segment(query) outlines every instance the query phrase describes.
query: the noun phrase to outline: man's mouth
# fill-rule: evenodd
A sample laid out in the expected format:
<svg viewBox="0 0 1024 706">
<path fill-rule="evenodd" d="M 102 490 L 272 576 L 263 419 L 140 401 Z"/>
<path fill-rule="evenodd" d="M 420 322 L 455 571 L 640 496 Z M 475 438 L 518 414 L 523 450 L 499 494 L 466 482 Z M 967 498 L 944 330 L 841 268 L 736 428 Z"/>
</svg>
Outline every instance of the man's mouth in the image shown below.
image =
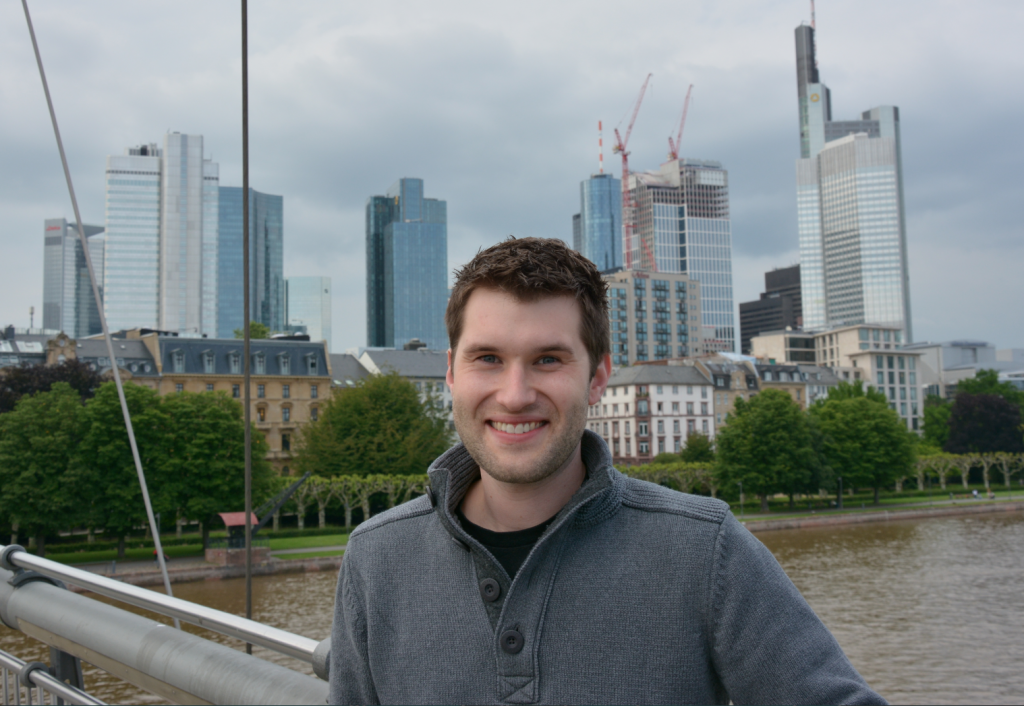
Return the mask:
<svg viewBox="0 0 1024 706">
<path fill-rule="evenodd" d="M 511 434 L 522 434 L 527 433 L 547 423 L 542 421 L 534 422 L 520 423 L 516 424 L 491 421 L 490 424 L 496 430 Z"/>
</svg>

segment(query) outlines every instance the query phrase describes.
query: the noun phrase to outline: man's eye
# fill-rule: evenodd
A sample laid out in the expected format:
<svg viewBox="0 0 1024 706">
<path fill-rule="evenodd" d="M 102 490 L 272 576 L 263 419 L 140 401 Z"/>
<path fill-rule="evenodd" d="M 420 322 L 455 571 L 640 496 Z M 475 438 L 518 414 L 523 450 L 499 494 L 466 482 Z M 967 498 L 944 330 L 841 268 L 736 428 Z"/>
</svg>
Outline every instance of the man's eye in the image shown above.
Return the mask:
<svg viewBox="0 0 1024 706">
<path fill-rule="evenodd" d="M 554 364 L 559 362 L 558 358 L 551 356 L 543 356 L 539 361 L 540 364 L 545 365 Z"/>
<path fill-rule="evenodd" d="M 498 362 L 498 358 L 494 355 L 484 355 L 479 358 L 480 362 L 489 364 L 493 364 Z"/>
</svg>

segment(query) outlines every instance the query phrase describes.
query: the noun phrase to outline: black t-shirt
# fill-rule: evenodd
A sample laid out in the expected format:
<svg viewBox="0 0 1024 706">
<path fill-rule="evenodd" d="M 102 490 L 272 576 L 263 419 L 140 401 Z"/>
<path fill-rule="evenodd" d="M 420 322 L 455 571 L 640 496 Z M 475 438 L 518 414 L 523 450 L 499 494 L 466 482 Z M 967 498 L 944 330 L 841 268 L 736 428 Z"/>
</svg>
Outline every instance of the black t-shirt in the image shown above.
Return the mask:
<svg viewBox="0 0 1024 706">
<path fill-rule="evenodd" d="M 536 543 L 553 520 L 555 516 L 536 526 L 518 531 L 504 532 L 495 532 L 474 524 L 465 517 L 460 509 L 457 513 L 459 519 L 466 532 L 489 550 L 507 572 L 510 577 L 514 577 Z"/>
</svg>

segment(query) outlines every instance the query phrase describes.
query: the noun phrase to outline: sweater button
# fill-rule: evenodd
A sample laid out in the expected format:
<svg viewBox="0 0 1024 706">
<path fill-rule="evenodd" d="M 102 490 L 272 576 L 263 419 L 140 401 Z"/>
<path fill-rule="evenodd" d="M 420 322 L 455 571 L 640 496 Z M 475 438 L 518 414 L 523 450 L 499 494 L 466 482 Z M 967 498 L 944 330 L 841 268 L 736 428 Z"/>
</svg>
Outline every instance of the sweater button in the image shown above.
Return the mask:
<svg viewBox="0 0 1024 706">
<path fill-rule="evenodd" d="M 484 578 L 479 584 L 480 593 L 484 601 L 488 602 L 492 602 L 498 599 L 501 593 L 501 588 L 499 583 L 493 578 Z"/>
<path fill-rule="evenodd" d="M 524 643 L 523 635 L 516 630 L 507 630 L 501 634 L 500 639 L 502 650 L 509 654 L 517 654 L 522 650 Z"/>
</svg>

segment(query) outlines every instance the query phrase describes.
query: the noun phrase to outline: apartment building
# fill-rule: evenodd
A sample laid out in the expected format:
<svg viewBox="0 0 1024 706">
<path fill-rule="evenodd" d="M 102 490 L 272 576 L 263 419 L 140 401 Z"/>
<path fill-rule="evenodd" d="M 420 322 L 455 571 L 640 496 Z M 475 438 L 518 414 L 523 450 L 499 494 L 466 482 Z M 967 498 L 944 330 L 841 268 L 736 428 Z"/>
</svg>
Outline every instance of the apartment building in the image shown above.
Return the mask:
<svg viewBox="0 0 1024 706">
<path fill-rule="evenodd" d="M 694 366 L 640 365 L 619 370 L 613 374 L 600 402 L 588 408 L 588 428 L 604 438 L 612 452 L 613 463 L 629 465 L 649 462 L 659 453 L 678 452 L 684 447 L 688 436 L 698 433 L 714 438 L 715 432 L 713 399 L 710 380 Z"/>
</svg>

